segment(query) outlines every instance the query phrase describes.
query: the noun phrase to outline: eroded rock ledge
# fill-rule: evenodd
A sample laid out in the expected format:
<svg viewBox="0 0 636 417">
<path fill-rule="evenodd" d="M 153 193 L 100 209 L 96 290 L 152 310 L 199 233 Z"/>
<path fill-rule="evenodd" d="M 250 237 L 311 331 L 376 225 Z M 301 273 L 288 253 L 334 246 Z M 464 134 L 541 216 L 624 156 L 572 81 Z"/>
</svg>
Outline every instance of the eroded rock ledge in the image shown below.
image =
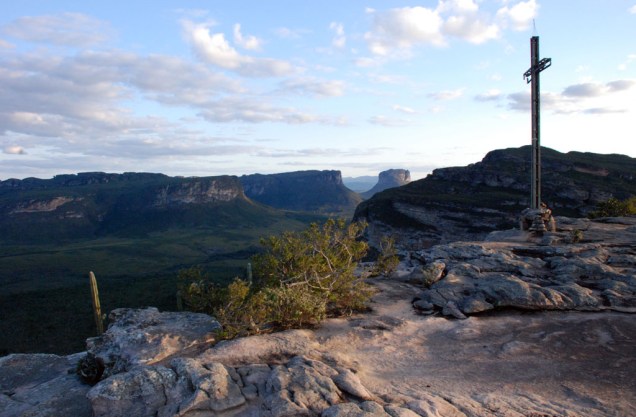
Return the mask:
<svg viewBox="0 0 636 417">
<path fill-rule="evenodd" d="M 442 314 L 462 318 L 466 315 L 502 308 L 513 308 L 527 310 L 568 310 L 595 311 L 610 310 L 636 313 L 636 218 L 621 218 L 597 220 L 557 218 L 560 230 L 537 239 L 521 231 L 498 232 L 491 234 L 486 242 L 456 242 L 410 253 L 411 263 L 415 265 L 406 279 L 424 284 L 425 288 L 414 302 L 414 306 L 426 315 L 439 310 Z M 580 241 L 573 241 L 574 233 L 579 233 Z"/>
</svg>

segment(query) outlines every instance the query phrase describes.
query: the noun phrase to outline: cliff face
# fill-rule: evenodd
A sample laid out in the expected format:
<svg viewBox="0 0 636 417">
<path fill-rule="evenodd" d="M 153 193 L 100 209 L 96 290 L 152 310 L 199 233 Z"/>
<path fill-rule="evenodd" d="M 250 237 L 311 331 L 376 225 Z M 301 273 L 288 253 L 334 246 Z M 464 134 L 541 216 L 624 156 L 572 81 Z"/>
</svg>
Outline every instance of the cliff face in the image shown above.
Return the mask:
<svg viewBox="0 0 636 417">
<path fill-rule="evenodd" d="M 82 238 L 114 232 L 125 232 L 128 227 L 134 224 L 135 228 L 148 229 L 155 227 L 168 227 L 179 223 L 189 211 L 216 207 L 229 204 L 250 204 L 244 194 L 240 183 L 236 177 L 174 178 L 159 174 L 132 174 L 81 173 L 76 175 L 59 175 L 50 180 L 33 179 L 0 181 L 0 233 L 6 241 L 20 242 Z"/>
<path fill-rule="evenodd" d="M 358 195 L 345 187 L 343 183 L 340 171 L 299 171 L 295 172 L 264 175 L 260 174 L 246 175 L 239 178 L 248 198 L 264 204 L 281 209 L 327 213 L 352 213 L 361 199 Z"/>
<path fill-rule="evenodd" d="M 379 193 L 358 206 L 354 218 L 368 220 L 371 240 L 383 234 L 394 234 L 401 238 L 403 244 L 422 247 L 442 242 L 480 239 L 493 230 L 504 229 L 517 226 L 519 213 L 530 204 L 530 166 L 531 150 L 529 146 L 519 148 L 499 150 L 488 153 L 482 161 L 468 166 L 438 169 L 426 178 L 406 185 Z M 621 155 L 607 155 L 573 152 L 564 154 L 547 148 L 542 148 L 542 198 L 557 216 L 585 217 L 598 203 L 612 197 L 623 199 L 636 194 L 636 159 Z"/>
<path fill-rule="evenodd" d="M 409 183 L 411 180 L 410 171 L 403 169 L 391 169 L 379 173 L 379 175 L 377 184 L 371 189 L 361 194 L 364 198 L 370 198 L 377 193 L 387 189 L 401 186 Z"/>
</svg>

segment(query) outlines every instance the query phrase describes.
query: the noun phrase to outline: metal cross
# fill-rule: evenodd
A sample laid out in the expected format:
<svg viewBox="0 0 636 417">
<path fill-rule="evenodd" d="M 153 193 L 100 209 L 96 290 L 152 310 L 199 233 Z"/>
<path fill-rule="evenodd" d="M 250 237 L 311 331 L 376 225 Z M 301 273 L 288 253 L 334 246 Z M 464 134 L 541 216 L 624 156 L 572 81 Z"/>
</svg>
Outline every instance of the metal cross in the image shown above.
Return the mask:
<svg viewBox="0 0 636 417">
<path fill-rule="evenodd" d="M 531 39 L 531 66 L 524 74 L 527 83 L 531 83 L 532 134 L 532 162 L 531 185 L 531 209 L 539 209 L 541 202 L 541 164 L 540 141 L 540 72 L 551 66 L 551 58 L 546 58 L 539 60 L 539 37 L 534 35 Z"/>
</svg>

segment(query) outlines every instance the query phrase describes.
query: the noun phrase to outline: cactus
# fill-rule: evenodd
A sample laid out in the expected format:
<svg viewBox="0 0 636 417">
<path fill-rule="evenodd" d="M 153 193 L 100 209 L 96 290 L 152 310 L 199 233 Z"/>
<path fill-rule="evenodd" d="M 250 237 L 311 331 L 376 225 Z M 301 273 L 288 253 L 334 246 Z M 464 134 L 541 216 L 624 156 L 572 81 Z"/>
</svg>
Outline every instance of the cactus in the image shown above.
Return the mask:
<svg viewBox="0 0 636 417">
<path fill-rule="evenodd" d="M 252 285 L 252 268 L 251 263 L 247 263 L 247 280 L 250 286 Z"/>
<path fill-rule="evenodd" d="M 177 310 L 179 311 L 183 311 L 183 300 L 182 291 L 180 290 L 179 289 L 176 293 Z"/>
<path fill-rule="evenodd" d="M 97 327 L 98 335 L 103 335 L 103 320 L 102 316 L 98 290 L 96 279 L 94 273 L 89 271 L 89 277 L 91 289 L 92 301 L 95 322 Z"/>
</svg>

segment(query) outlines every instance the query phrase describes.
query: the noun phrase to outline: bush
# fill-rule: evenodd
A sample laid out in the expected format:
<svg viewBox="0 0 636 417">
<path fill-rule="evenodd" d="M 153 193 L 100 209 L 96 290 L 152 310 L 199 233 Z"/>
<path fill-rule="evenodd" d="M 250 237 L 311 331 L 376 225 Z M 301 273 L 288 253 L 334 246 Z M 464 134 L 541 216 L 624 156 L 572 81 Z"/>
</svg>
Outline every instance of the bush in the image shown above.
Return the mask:
<svg viewBox="0 0 636 417">
<path fill-rule="evenodd" d="M 317 325 L 327 316 L 347 314 L 364 308 L 372 293 L 371 287 L 354 274 L 357 264 L 366 253 L 368 246 L 359 239 L 366 225 L 361 223 L 348 224 L 343 220 L 329 220 L 322 225 L 313 224 L 303 232 L 288 232 L 260 240 L 265 251 L 253 258 L 255 284 L 237 279 L 226 288 L 220 288 L 211 283 L 196 269 L 185 270 L 179 273 L 182 296 L 188 308 L 208 313 L 216 317 L 223 327 L 221 337 L 230 338 L 267 331 Z"/>
<path fill-rule="evenodd" d="M 387 276 L 394 272 L 399 264 L 399 259 L 397 255 L 397 251 L 395 245 L 395 238 L 384 235 L 380 241 L 380 253 L 376 261 L 374 269 L 372 272 L 373 275 L 383 275 Z"/>
<path fill-rule="evenodd" d="M 596 210 L 589 213 L 588 217 L 592 219 L 602 217 L 621 217 L 636 214 L 636 197 L 632 197 L 622 201 L 615 198 L 611 198 L 604 202 L 599 203 Z"/>
</svg>

